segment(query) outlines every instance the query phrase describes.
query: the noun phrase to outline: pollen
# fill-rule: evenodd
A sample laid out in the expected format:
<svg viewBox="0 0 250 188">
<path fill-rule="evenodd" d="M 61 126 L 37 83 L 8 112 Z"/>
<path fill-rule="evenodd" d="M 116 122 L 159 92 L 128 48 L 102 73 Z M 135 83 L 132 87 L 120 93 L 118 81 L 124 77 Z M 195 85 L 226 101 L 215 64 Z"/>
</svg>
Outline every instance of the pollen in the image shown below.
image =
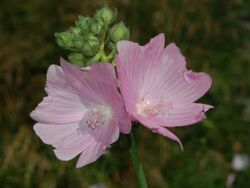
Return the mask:
<svg viewBox="0 0 250 188">
<path fill-rule="evenodd" d="M 142 101 L 139 101 L 136 105 L 136 107 L 138 114 L 146 116 L 151 114 L 153 113 L 153 109 L 149 107 L 153 105 L 149 102 L 151 101 L 140 100 Z"/>
<path fill-rule="evenodd" d="M 83 134 L 84 133 L 88 130 L 91 129 L 93 130 L 97 128 L 105 126 L 109 123 L 112 118 L 112 110 L 110 106 L 106 105 L 98 105 L 91 109 L 86 112 L 85 112 L 84 116 L 79 125 L 78 131 Z"/>
<path fill-rule="evenodd" d="M 172 107 L 171 106 L 170 104 L 166 105 L 163 105 L 165 104 L 161 102 L 157 103 L 153 103 L 148 100 L 142 99 L 144 100 L 140 100 L 136 105 L 137 113 L 143 116 L 156 116 L 161 115 L 167 116 L 168 114 L 168 108 Z"/>
</svg>

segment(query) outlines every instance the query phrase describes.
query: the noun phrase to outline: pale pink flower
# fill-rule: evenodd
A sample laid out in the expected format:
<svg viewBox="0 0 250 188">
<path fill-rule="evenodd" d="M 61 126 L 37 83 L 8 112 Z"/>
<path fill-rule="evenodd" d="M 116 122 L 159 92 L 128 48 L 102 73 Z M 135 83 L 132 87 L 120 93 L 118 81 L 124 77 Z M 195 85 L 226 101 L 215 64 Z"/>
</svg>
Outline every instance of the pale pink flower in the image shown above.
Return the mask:
<svg viewBox="0 0 250 188">
<path fill-rule="evenodd" d="M 45 89 L 48 95 L 36 108 L 31 114 L 31 117 L 38 122 L 34 127 L 36 134 L 41 138 L 44 143 L 52 145 L 55 153 L 58 158 L 65 161 L 70 160 L 81 153 L 76 166 L 81 167 L 93 162 L 102 155 L 109 146 L 119 138 L 119 132 L 127 134 L 131 131 L 131 122 L 124 108 L 123 102 L 121 97 L 117 90 L 116 77 L 114 69 L 112 65 L 108 63 L 96 63 L 84 70 L 79 67 L 68 63 L 61 58 L 61 67 L 56 65 L 51 65 L 48 70 L 47 77 L 47 81 Z"/>
<path fill-rule="evenodd" d="M 163 34 L 159 34 L 144 46 L 141 46 L 137 43 L 126 41 L 122 41 L 118 42 L 118 54 L 116 58 L 118 78 L 118 83 L 125 105 L 127 111 L 133 120 L 137 120 L 152 131 L 170 138 L 176 141 L 181 145 L 180 139 L 167 129 L 168 128 L 190 125 L 203 120 L 206 118 L 205 113 L 211 106 L 199 103 L 193 103 L 207 92 L 211 85 L 211 80 L 210 76 L 204 73 L 196 73 L 186 69 L 186 60 L 174 43 L 169 44 L 164 50 L 164 43 L 165 39 Z"/>
</svg>

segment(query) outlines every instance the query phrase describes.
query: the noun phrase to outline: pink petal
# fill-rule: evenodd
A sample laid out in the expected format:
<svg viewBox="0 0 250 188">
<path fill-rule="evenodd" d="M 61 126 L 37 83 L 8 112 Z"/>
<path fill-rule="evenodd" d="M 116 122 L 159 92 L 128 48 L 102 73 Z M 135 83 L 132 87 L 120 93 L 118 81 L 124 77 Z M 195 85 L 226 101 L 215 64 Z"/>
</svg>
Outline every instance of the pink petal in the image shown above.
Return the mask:
<svg viewBox="0 0 250 188">
<path fill-rule="evenodd" d="M 64 138 L 77 132 L 78 123 L 65 124 L 59 125 L 53 125 L 49 124 L 37 123 L 33 127 L 37 135 L 41 138 L 44 143 L 53 145 L 54 147 L 58 147 L 61 143 Z"/>
<path fill-rule="evenodd" d="M 154 82 L 145 96 L 148 100 L 154 100 L 156 99 L 161 100 L 163 99 L 169 102 L 182 103 L 191 103 L 195 101 L 205 94 L 211 86 L 212 80 L 210 76 L 204 73 L 197 73 L 190 71 L 186 70 L 186 64 L 185 59 L 174 43 L 167 46 L 163 57 L 162 62 L 158 69 L 157 73 L 158 73 L 157 77 L 152 78 Z"/>
<path fill-rule="evenodd" d="M 108 63 L 95 63 L 91 65 L 91 72 L 93 72 L 92 76 L 95 76 L 95 78 L 101 81 L 106 81 L 107 83 L 116 85 L 115 80 L 116 82 L 116 76 L 114 68 L 112 64 Z"/>
<path fill-rule="evenodd" d="M 81 153 L 83 153 L 82 156 L 87 156 L 83 159 L 81 158 L 81 159 L 77 166 L 83 166 L 90 163 L 94 161 L 104 153 L 106 148 L 118 139 L 119 135 L 119 129 L 117 125 L 117 123 L 112 122 L 109 124 L 105 126 L 107 127 L 101 127 L 96 129 L 90 130 L 86 133 L 82 135 L 79 131 L 75 131 L 73 134 L 69 135 L 63 139 L 61 143 L 54 151 L 56 155 L 60 160 L 67 161 L 72 159 L 76 156 Z"/>
<path fill-rule="evenodd" d="M 119 124 L 120 132 L 124 134 L 129 134 L 131 132 L 132 126 L 131 120 L 128 118 L 127 113 L 125 118 L 124 116 L 124 118 L 120 119 Z"/>
<path fill-rule="evenodd" d="M 76 156 L 82 152 L 87 148 L 94 143 L 94 141 L 92 137 L 88 135 L 84 135 L 84 138 L 80 133 L 74 132 L 76 133 L 72 134 L 65 138 L 64 139 L 60 145 L 54 151 L 57 158 L 61 160 L 66 161 L 73 159 Z"/>
<path fill-rule="evenodd" d="M 69 85 L 61 68 L 62 67 L 60 67 L 56 65 L 50 65 L 48 69 L 46 77 L 47 77 L 45 89 L 48 94 L 51 92 L 51 94 L 55 94 L 53 93 L 59 90 L 62 90 L 73 91 L 71 87 L 69 87 Z"/>
<path fill-rule="evenodd" d="M 107 63 L 103 63 L 103 64 L 100 63 L 94 64 L 87 70 L 83 70 L 79 67 L 78 66 L 67 63 L 65 60 L 61 59 L 61 66 L 66 75 L 67 79 L 75 89 L 79 92 L 83 99 L 85 99 L 89 101 L 89 103 L 97 103 L 105 101 L 107 96 L 116 91 L 115 79 L 114 75 L 115 75 L 114 69 L 111 64 Z M 111 88 L 113 89 L 108 89 Z"/>
<path fill-rule="evenodd" d="M 171 108 L 166 107 L 164 111 L 164 115 L 160 115 L 157 117 L 155 118 L 160 118 L 157 120 L 162 122 L 160 124 L 163 126 L 170 127 L 174 127 L 191 125 L 195 123 L 197 123 L 205 119 L 206 117 L 205 112 L 209 110 L 213 106 L 203 104 L 195 103 L 190 103 L 192 104 L 178 105 Z"/>
<path fill-rule="evenodd" d="M 37 106 L 35 110 L 31 112 L 30 116 L 35 120 L 41 122 L 50 124 L 57 123 L 61 124 L 62 123 L 68 123 L 78 121 L 82 118 L 85 108 L 81 99 L 77 93 L 69 84 L 65 79 L 64 73 L 62 72 L 61 68 L 55 65 L 51 65 L 48 70 L 47 77 L 46 89 L 48 96 L 44 98 L 42 102 Z"/>
<path fill-rule="evenodd" d="M 119 130 L 118 121 L 114 119 L 109 123 L 109 124 L 100 128 L 95 131 L 88 133 L 91 135 L 95 138 L 96 141 L 102 143 L 103 148 L 105 149 L 111 144 L 115 142 L 119 137 Z"/>
<path fill-rule="evenodd" d="M 126 107 L 130 106 L 134 106 L 134 102 L 140 94 L 144 92 L 144 89 L 147 89 L 147 85 L 151 82 L 151 77 L 155 76 L 155 68 L 162 56 L 164 49 L 164 34 L 160 34 L 152 39 L 146 46 L 142 47 L 135 43 L 127 41 L 122 41 L 118 42 L 118 55 L 116 58 L 118 77 L 118 83 L 120 87 L 122 95 L 126 105 Z M 126 110 L 131 110 L 130 107 Z"/>
<path fill-rule="evenodd" d="M 132 125 L 131 120 L 128 114 L 125 110 L 124 105 L 122 99 L 122 98 L 118 92 L 117 94 L 115 95 L 119 97 L 115 97 L 110 95 L 112 97 L 109 100 L 109 101 L 111 105 L 113 110 L 114 116 L 119 124 L 120 132 L 124 133 L 125 134 L 129 134 L 131 131 Z"/>
<path fill-rule="evenodd" d="M 77 163 L 76 167 L 79 168 L 91 163 L 97 160 L 100 156 L 104 154 L 106 150 L 109 146 L 110 145 L 118 139 L 119 135 L 119 129 L 116 125 L 111 123 L 108 127 L 100 129 L 97 131 L 93 132 L 94 136 L 95 139 L 93 140 L 91 145 L 88 145 L 88 146 L 81 154 Z"/>
<path fill-rule="evenodd" d="M 179 143 L 180 146 L 183 151 L 183 147 L 181 142 L 177 136 L 176 136 L 171 132 L 167 129 L 163 127 L 159 124 L 163 123 L 159 120 L 151 118 L 149 118 L 142 116 L 136 116 L 136 120 L 137 118 L 142 124 L 153 132 L 156 133 L 160 134 L 173 140 Z"/>
<path fill-rule="evenodd" d="M 173 140 L 177 142 L 180 146 L 183 151 L 183 146 L 181 142 L 178 137 L 171 132 L 167 129 L 159 126 L 159 127 L 152 130 L 154 132 L 160 134 Z"/>
<path fill-rule="evenodd" d="M 93 142 L 87 149 L 82 152 L 77 162 L 76 167 L 79 168 L 80 168 L 96 161 L 99 157 L 105 153 L 105 149 L 104 151 L 102 147 L 100 147 L 100 144 L 96 142 Z"/>
</svg>

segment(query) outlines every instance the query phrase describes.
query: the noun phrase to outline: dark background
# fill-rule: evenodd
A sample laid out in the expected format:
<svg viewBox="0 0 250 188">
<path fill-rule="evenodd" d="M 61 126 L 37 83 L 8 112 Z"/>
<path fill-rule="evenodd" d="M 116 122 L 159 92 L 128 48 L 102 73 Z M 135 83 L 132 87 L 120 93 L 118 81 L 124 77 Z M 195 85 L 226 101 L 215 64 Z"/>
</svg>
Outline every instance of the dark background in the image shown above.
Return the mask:
<svg viewBox="0 0 250 188">
<path fill-rule="evenodd" d="M 92 16 L 105 3 L 119 11 L 119 19 L 123 20 L 130 28 L 132 40 L 145 44 L 152 37 L 161 32 L 165 32 L 167 44 L 173 41 L 180 47 L 188 62 L 188 66 L 195 71 L 203 71 L 209 73 L 213 78 L 213 84 L 209 93 L 199 101 L 216 106 L 207 113 L 208 119 L 203 122 L 190 127 L 172 130 L 183 140 L 184 149 L 183 153 L 177 144 L 161 136 L 153 134 L 144 128 L 139 128 L 138 142 L 139 154 L 143 164 L 150 187 L 157 188 L 223 188 L 227 177 L 231 172 L 236 174 L 235 188 L 245 188 L 250 187 L 250 168 L 242 172 L 234 172 L 231 168 L 231 162 L 234 154 L 241 153 L 250 154 L 250 31 L 250 0 L 158 0 L 122 0 L 118 1 L 90 0 L 0 0 L 0 187 L 41 187 L 45 188 L 62 187 L 84 187 L 101 182 L 110 187 L 138 187 L 128 151 L 128 145 L 126 136 L 121 136 L 119 142 L 115 143 L 106 156 L 102 157 L 96 162 L 81 169 L 75 169 L 76 159 L 69 162 L 62 162 L 56 159 L 51 147 L 43 144 L 35 134 L 32 128 L 34 122 L 29 118 L 29 114 L 45 95 L 44 88 L 46 71 L 49 65 L 58 63 L 59 56 L 65 56 L 65 52 L 56 45 L 54 38 L 54 33 L 66 30 L 80 14 Z"/>
</svg>

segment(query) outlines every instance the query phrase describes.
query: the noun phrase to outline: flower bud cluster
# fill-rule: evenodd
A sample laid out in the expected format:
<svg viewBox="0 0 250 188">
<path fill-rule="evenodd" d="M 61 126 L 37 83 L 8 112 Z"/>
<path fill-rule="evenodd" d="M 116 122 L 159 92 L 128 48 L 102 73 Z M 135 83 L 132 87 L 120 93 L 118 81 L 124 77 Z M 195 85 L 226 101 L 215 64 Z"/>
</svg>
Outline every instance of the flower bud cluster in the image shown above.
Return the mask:
<svg viewBox="0 0 250 188">
<path fill-rule="evenodd" d="M 106 56 L 105 50 L 108 50 L 112 52 L 116 51 L 116 43 L 121 40 L 128 39 L 129 37 L 129 30 L 123 22 L 113 24 L 117 16 L 117 10 L 114 11 L 107 6 L 105 6 L 97 11 L 93 18 L 87 17 L 79 16 L 75 23 L 75 25 L 64 32 L 54 34 L 58 45 L 64 49 L 71 51 L 68 58 L 71 63 L 78 64 L 83 66 L 92 62 L 97 61 L 106 61 L 110 60 L 111 56 Z M 108 49 L 105 48 L 107 44 Z"/>
</svg>

